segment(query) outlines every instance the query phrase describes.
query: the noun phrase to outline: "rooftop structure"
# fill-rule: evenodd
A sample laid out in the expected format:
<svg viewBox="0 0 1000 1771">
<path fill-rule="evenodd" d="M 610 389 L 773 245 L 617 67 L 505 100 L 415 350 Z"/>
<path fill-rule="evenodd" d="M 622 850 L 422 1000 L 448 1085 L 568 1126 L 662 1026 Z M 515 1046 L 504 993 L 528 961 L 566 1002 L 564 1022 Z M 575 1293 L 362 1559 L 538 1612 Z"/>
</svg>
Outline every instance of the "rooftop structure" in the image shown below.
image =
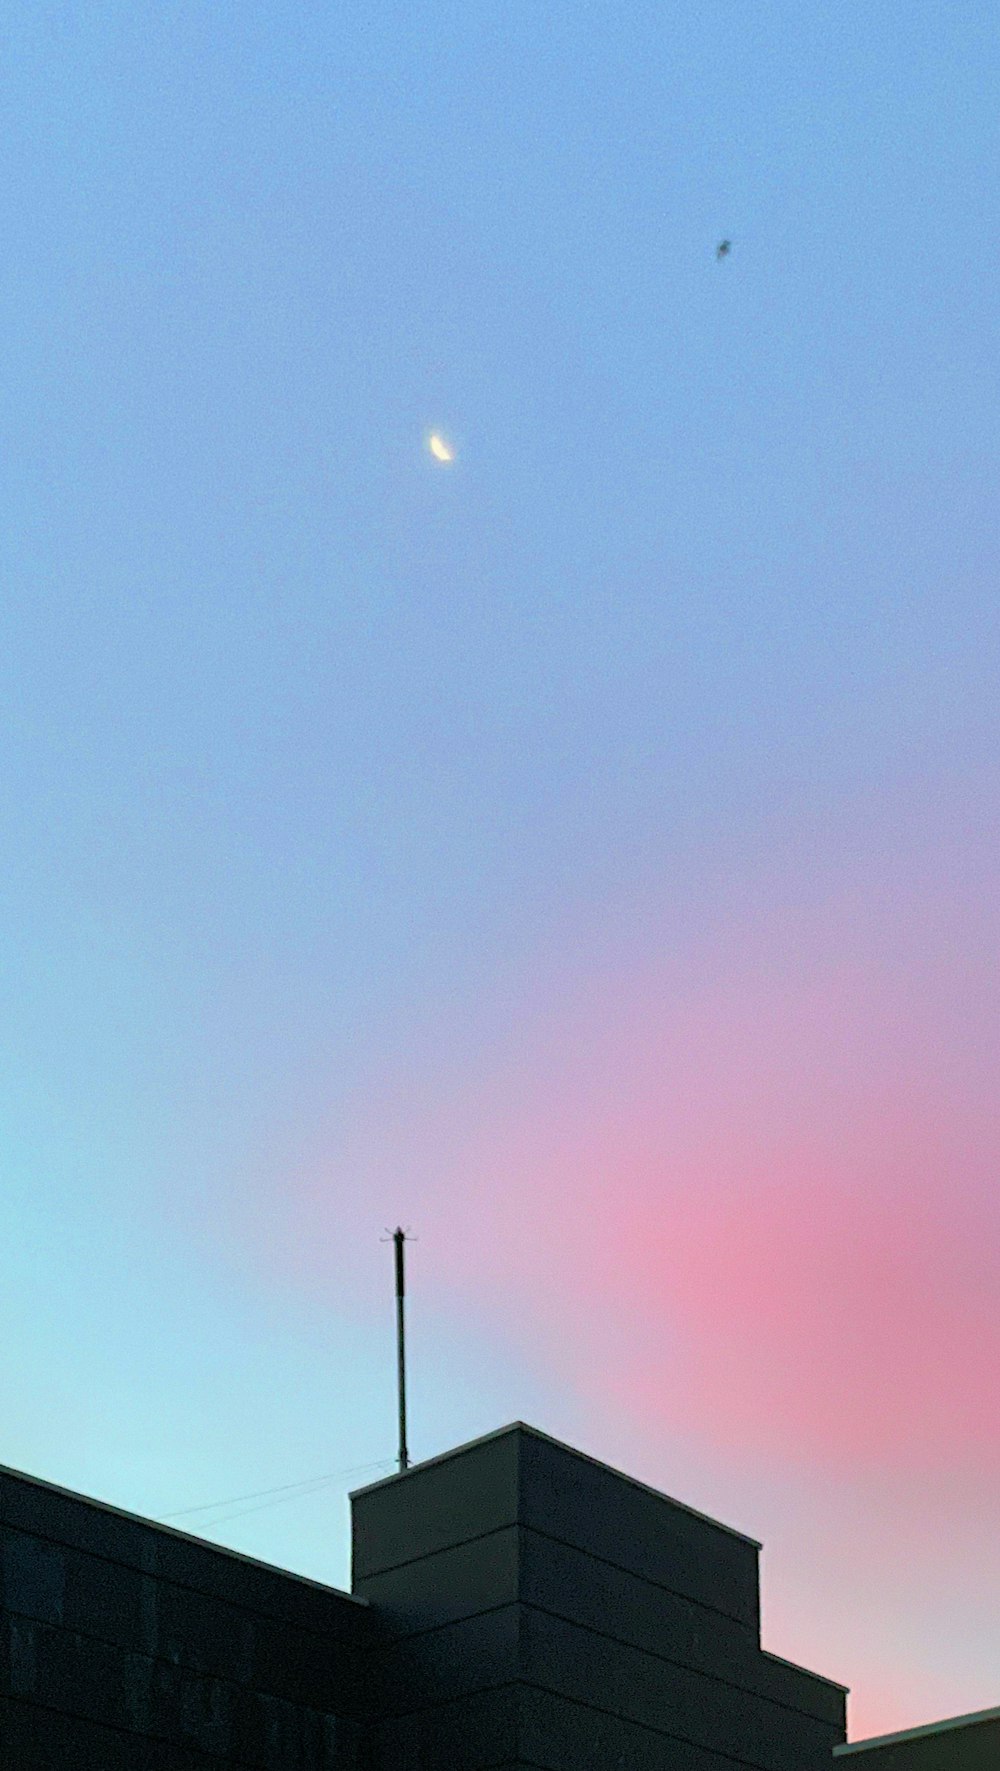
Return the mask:
<svg viewBox="0 0 1000 1771">
<path fill-rule="evenodd" d="M 342 1593 L 8 1469 L 0 1470 L 0 1760 L 3 1771 L 224 1771 L 733 1771 L 831 1771 L 831 1757 L 870 1752 L 874 1771 L 980 1771 L 999 1762 L 1000 1710 L 872 1741 L 846 1745 L 846 1686 L 768 1652 L 760 1644 L 758 1541 L 519 1422 L 359 1490 L 352 1495 L 352 1593 Z"/>
<path fill-rule="evenodd" d="M 1000 1708 L 990 1708 L 926 1725 L 835 1747 L 834 1756 L 852 1755 L 843 1771 L 996 1771 L 1000 1764 Z"/>
</svg>

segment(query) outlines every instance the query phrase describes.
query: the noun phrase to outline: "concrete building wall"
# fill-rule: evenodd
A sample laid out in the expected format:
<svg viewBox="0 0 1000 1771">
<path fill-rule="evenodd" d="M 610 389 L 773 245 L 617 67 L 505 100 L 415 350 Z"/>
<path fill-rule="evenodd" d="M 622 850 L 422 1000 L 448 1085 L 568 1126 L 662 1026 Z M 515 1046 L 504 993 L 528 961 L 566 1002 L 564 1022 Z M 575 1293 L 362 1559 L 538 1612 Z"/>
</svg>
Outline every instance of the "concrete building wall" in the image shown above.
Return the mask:
<svg viewBox="0 0 1000 1771">
<path fill-rule="evenodd" d="M 520 1424 L 353 1495 L 353 1582 L 393 1632 L 373 1662 L 379 1718 L 374 1731 L 372 1771 L 480 1771 L 503 1767 L 553 1771 L 733 1771 L 734 1763 L 771 1771 L 829 1771 L 832 1746 L 845 1740 L 846 1689 L 760 1650 L 758 1543 Z"/>
<path fill-rule="evenodd" d="M 10 1471 L 0 1471 L 0 1767 L 15 1771 L 215 1771 L 223 1766 L 293 1771 L 358 1771 L 363 1661 L 374 1623 L 366 1606 L 349 1596 L 291 1576 Z"/>
<path fill-rule="evenodd" d="M 845 1739 L 845 1689 L 760 1649 L 757 1542 L 523 1425 L 517 1424 L 352 1496 L 354 1595 L 343 1594 L 10 1471 L 0 1470 L 0 1771 L 366 1771 L 739 1771 L 832 1771 L 831 1748 Z"/>
</svg>

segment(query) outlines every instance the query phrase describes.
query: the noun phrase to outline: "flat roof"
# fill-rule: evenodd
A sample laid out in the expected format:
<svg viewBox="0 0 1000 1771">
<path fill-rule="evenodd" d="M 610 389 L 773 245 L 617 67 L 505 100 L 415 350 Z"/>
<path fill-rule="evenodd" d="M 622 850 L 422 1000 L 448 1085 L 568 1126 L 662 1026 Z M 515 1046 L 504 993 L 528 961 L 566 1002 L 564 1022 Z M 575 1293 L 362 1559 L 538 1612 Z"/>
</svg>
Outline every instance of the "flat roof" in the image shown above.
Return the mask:
<svg viewBox="0 0 1000 1771">
<path fill-rule="evenodd" d="M 834 1746 L 831 1751 L 837 1756 L 933 1735 L 992 1720 L 1000 1720 L 1000 1706 L 889 1734 Z"/>
<path fill-rule="evenodd" d="M 351 1495 L 360 1495 L 405 1478 L 418 1470 L 423 1470 L 516 1431 L 525 1432 L 601 1469 L 675 1507 L 760 1550 L 764 1547 L 760 1541 L 678 1500 L 601 1460 L 557 1439 L 522 1421 L 517 1421 L 410 1466 L 404 1473 L 399 1471 L 352 1491 Z"/>
</svg>

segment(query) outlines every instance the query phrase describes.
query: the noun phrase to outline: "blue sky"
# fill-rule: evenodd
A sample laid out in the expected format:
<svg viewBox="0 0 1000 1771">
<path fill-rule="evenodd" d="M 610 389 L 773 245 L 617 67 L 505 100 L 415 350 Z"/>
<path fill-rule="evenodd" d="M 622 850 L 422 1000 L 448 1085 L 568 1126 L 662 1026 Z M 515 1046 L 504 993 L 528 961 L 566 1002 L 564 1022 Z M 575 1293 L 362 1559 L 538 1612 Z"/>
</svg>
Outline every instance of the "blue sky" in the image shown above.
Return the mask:
<svg viewBox="0 0 1000 1771">
<path fill-rule="evenodd" d="M 820 1528 L 833 1456 L 795 1409 L 819 1370 L 759 1406 L 784 1448 L 752 1473 L 683 1396 L 651 1414 L 642 1351 L 654 1315 L 612 1335 L 632 1296 L 626 1223 L 693 1205 L 710 1164 L 753 1215 L 761 1142 L 792 1095 L 802 1118 L 773 1162 L 809 1195 L 832 1067 L 872 1140 L 828 1176 L 847 1199 L 864 1171 L 919 1185 L 895 1143 L 934 1100 L 941 1161 L 919 1184 L 944 1210 L 959 1181 L 987 1193 L 1000 1138 L 981 1105 L 995 1079 L 997 303 L 998 19 L 984 4 L 555 5 L 10 4 L 1 33 L 3 139 L 0 749 L 3 1201 L 6 1462 L 153 1514 L 393 1456 L 390 1222 L 416 1230 L 412 1451 L 421 1456 L 521 1415 L 776 1544 L 792 1516 Z M 770 1646 L 856 1687 L 855 1735 L 996 1701 L 977 1641 L 979 1544 L 956 1552 L 949 1601 L 970 1627 L 946 1679 L 929 1609 L 922 1646 L 909 1592 L 884 1616 L 840 1589 L 837 1559 L 787 1588 Z M 346 1584 L 344 1483 L 219 1530 L 220 1540 Z M 563 1231 L 576 1197 L 552 1177 L 557 1127 L 608 1158 L 591 1200 L 604 1231 Z M 852 1519 L 874 1518 L 911 1452 L 871 1473 L 847 1412 L 841 1490 Z M 732 1111 L 683 1155 L 670 1139 L 719 1063 Z M 610 1341 L 582 1345 L 581 1271 L 595 1284 Z M 694 1306 L 672 1326 L 693 1372 L 710 1345 Z M 705 1052 L 672 1113 L 670 1053 Z M 916 1510 L 911 1528 L 929 1545 L 953 1515 Z M 443 470 L 423 446 L 434 425 L 457 446 Z M 762 1058 L 757 996 L 778 1017 Z"/>
</svg>

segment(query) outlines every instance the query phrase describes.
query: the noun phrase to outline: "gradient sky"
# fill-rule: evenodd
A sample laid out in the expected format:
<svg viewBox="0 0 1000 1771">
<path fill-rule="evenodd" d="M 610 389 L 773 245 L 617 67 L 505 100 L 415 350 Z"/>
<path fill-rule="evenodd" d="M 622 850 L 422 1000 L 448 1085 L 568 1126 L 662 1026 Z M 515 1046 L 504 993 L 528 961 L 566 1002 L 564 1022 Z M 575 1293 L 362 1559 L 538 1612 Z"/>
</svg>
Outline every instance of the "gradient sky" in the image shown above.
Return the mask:
<svg viewBox="0 0 1000 1771">
<path fill-rule="evenodd" d="M 349 1584 L 346 1491 L 390 1466 L 395 1447 L 390 1226 L 410 1225 L 411 1453 L 417 1459 L 521 1417 L 761 1539 L 764 1646 L 848 1685 L 851 1739 L 997 1704 L 1000 1443 L 998 308 L 1000 17 L 981 0 L 542 3 L 8 0 L 0 30 L 2 437 L 0 441 L 0 993 L 2 1461 L 342 1586 Z M 329 1473 L 315 1490 L 186 1512 Z M 458 448 L 444 468 L 423 447 L 434 425 Z"/>
</svg>

